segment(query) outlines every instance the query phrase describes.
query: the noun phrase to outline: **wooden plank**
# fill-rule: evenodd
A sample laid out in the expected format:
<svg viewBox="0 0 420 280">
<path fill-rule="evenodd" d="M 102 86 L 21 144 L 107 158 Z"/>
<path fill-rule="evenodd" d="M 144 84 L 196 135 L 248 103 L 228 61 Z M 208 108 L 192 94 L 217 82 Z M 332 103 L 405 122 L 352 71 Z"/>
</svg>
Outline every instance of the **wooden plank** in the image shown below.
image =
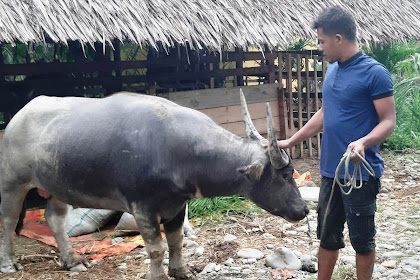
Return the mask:
<svg viewBox="0 0 420 280">
<path fill-rule="evenodd" d="M 239 91 L 239 87 L 234 88 L 225 88 L 209 89 L 189 91 L 177 92 L 169 93 L 168 99 L 180 105 L 195 109 L 203 109 L 227 106 L 238 105 L 240 104 Z M 248 104 L 253 103 L 274 101 L 277 100 L 277 92 L 278 84 L 265 84 L 263 85 L 242 87 L 245 96 Z"/>
<path fill-rule="evenodd" d="M 210 55 L 201 58 L 203 62 L 208 62 L 206 63 L 212 62 L 214 63 L 220 61 L 225 62 L 229 62 L 238 60 L 238 57 L 242 57 L 244 61 L 249 60 L 261 60 L 275 58 L 280 54 L 287 54 L 292 53 L 290 54 L 300 53 L 304 55 L 308 54 L 317 55 L 319 55 L 322 53 L 317 50 L 307 50 L 305 51 L 275 51 L 265 52 L 263 57 L 262 51 L 248 52 L 243 52 L 243 56 L 232 51 L 223 51 L 221 57 L 220 57 L 219 53 L 215 55 Z"/>
<path fill-rule="evenodd" d="M 302 95 L 302 87 L 301 70 L 301 66 L 302 66 L 301 62 L 302 58 L 301 54 L 297 54 L 297 81 L 298 107 L 298 127 L 299 131 L 301 129 L 303 125 L 302 116 L 302 102 L 303 104 Z M 303 154 L 303 142 L 302 140 L 299 144 L 299 149 L 301 157 Z"/>
<path fill-rule="evenodd" d="M 242 110 L 240 105 L 236 105 L 232 106 L 227 106 L 209 109 L 205 109 L 199 110 L 204 113 L 214 120 L 218 124 L 222 124 L 234 122 L 238 122 L 243 121 Z M 254 103 L 248 104 L 249 113 L 252 119 L 266 118 L 266 102 L 262 102 L 260 103 Z M 278 117 L 279 111 L 278 112 L 277 100 L 269 102 L 272 112 L 274 118 Z"/>
<path fill-rule="evenodd" d="M 234 134 L 235 134 L 241 137 L 246 137 L 246 135 L 245 126 L 243 122 L 232 122 L 234 123 L 221 124 L 221 126 Z M 264 137 L 267 133 L 267 125 L 266 120 L 267 119 L 264 118 L 260 119 L 254 119 L 253 121 L 254 125 L 259 133 Z M 273 118 L 273 122 L 275 130 L 279 132 L 279 123 L 278 118 Z"/>
<path fill-rule="evenodd" d="M 310 85 L 309 71 L 310 73 L 309 64 L 310 55 L 305 55 L 305 72 L 306 90 L 306 119 L 307 123 L 310 119 L 311 117 L 311 113 L 310 92 L 311 94 Z M 312 137 L 310 137 L 306 140 L 307 142 L 308 153 L 309 157 L 313 157 L 312 142 Z"/>
</svg>

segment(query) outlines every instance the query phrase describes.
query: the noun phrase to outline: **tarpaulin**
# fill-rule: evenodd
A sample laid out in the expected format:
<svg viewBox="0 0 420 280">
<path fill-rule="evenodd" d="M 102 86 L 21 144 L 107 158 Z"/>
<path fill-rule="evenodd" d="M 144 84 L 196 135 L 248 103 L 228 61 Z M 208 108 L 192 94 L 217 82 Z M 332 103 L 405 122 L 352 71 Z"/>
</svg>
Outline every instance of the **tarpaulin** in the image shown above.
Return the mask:
<svg viewBox="0 0 420 280">
<path fill-rule="evenodd" d="M 71 237 L 70 240 L 73 244 L 73 248 L 80 254 L 86 254 L 89 259 L 100 259 L 110 255 L 117 255 L 129 252 L 139 247 L 144 247 L 144 242 L 140 235 L 127 237 L 123 237 L 123 242 L 116 244 L 112 244 L 112 235 L 116 235 L 112 229 L 107 230 L 101 230 L 100 234 L 96 233 L 93 233 L 76 237 Z M 44 209 L 35 210 L 27 211 L 24 221 L 24 225 L 20 235 L 40 241 L 50 246 L 57 247 L 57 244 L 49 227 L 44 218 Z"/>
</svg>

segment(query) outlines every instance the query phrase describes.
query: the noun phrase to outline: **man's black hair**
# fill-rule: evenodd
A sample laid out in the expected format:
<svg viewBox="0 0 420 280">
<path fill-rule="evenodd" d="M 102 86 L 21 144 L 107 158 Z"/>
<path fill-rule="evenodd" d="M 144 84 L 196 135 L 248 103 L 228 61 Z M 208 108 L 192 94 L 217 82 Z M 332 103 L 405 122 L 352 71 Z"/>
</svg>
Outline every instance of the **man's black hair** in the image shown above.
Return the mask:
<svg viewBox="0 0 420 280">
<path fill-rule="evenodd" d="M 316 29 L 321 28 L 323 33 L 329 36 L 332 36 L 336 34 L 339 34 L 347 38 L 349 41 L 354 42 L 356 41 L 356 26 L 355 21 L 353 17 L 349 12 L 344 10 L 340 6 L 335 6 L 326 9 L 320 14 L 313 24 L 313 28 Z"/>
</svg>

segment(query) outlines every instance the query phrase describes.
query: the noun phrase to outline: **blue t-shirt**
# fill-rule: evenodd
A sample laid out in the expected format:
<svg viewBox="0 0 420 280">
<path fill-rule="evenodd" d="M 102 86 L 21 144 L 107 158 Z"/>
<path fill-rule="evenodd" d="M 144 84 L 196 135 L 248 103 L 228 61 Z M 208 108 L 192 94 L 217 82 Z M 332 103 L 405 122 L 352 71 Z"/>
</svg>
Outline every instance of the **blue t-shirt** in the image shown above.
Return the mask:
<svg viewBox="0 0 420 280">
<path fill-rule="evenodd" d="M 391 75 L 384 66 L 372 58 L 360 52 L 342 63 L 335 62 L 329 65 L 323 85 L 323 102 L 324 118 L 321 151 L 320 169 L 323 176 L 333 178 L 338 164 L 350 143 L 363 137 L 370 133 L 379 122 L 379 118 L 374 105 L 373 100 L 382 98 L 392 96 L 393 92 L 393 87 Z M 365 157 L 375 172 L 375 177 L 378 178 L 382 176 L 384 165 L 383 160 L 378 153 L 379 144 L 365 150 Z M 368 180 L 369 174 L 362 168 L 363 181 Z M 340 172 L 340 178 L 344 179 L 344 167 Z M 354 165 L 350 164 L 350 174 L 352 174 Z"/>
</svg>

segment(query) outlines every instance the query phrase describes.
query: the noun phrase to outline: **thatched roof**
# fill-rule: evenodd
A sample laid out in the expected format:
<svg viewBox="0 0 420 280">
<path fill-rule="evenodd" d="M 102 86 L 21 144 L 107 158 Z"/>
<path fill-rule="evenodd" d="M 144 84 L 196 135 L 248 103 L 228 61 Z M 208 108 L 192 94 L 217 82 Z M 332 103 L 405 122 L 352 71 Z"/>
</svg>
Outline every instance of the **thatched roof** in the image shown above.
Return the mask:
<svg viewBox="0 0 420 280">
<path fill-rule="evenodd" d="M 109 0 L 0 0 L 0 42 L 43 42 L 47 36 L 55 42 L 78 41 L 82 43 L 107 42 L 117 39 L 142 45 L 149 44 L 155 47 L 159 41 L 165 46 L 172 46 L 176 43 L 188 43 L 195 47 L 205 46 L 217 50 L 223 45 L 242 47 L 267 45 L 271 48 L 286 45 L 297 38 L 315 38 L 316 34 L 311 27 L 313 21 L 322 9 L 329 6 L 339 5 L 351 11 L 355 17 L 359 28 L 358 39 L 363 42 L 367 41 L 386 42 L 411 38 L 420 39 L 420 0 L 246 0 Z"/>
</svg>

